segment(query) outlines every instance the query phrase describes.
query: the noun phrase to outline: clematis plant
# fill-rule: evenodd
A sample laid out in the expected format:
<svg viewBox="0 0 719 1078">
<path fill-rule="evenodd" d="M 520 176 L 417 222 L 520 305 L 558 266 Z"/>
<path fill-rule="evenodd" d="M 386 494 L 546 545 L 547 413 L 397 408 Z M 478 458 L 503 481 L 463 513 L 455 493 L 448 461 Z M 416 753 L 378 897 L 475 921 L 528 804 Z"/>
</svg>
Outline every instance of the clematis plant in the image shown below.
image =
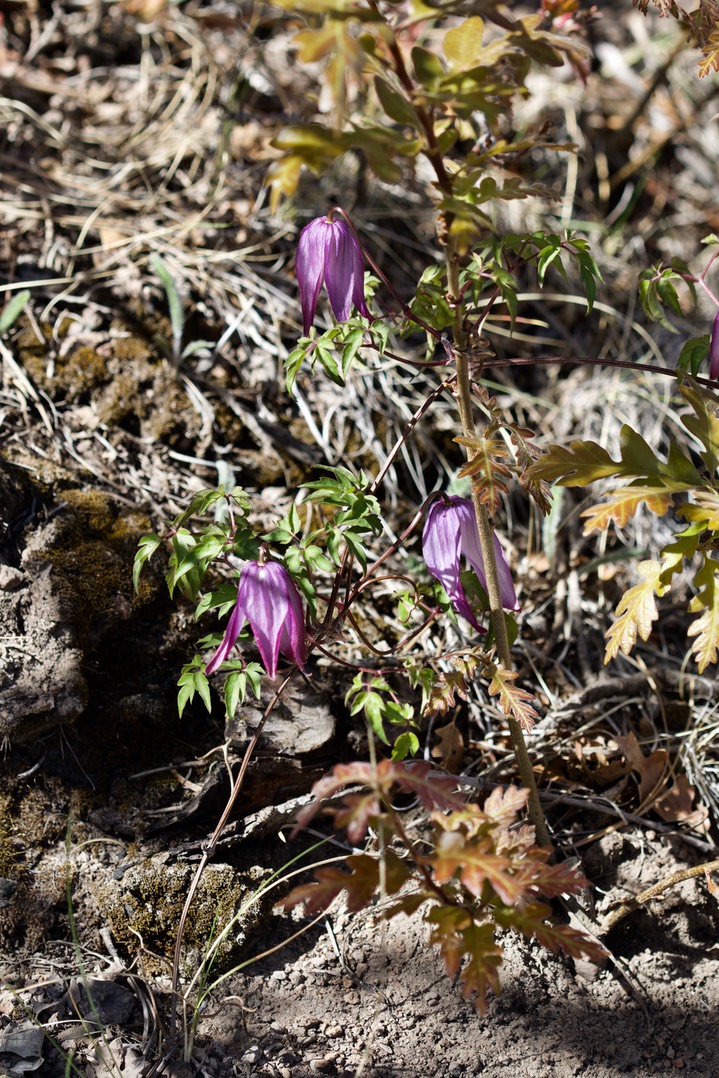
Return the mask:
<svg viewBox="0 0 719 1078">
<path fill-rule="evenodd" d="M 469 604 L 460 579 L 463 558 L 467 559 L 484 590 L 488 589 L 474 508 L 470 500 L 456 496 L 436 500 L 429 509 L 422 537 L 423 556 L 430 574 L 442 584 L 456 610 L 479 631 L 483 632 Z M 493 539 L 501 592 L 502 604 L 505 609 L 515 611 L 519 609 L 510 568 L 496 534 Z"/>
<path fill-rule="evenodd" d="M 296 273 L 300 291 L 303 316 L 304 334 L 308 335 L 314 319 L 321 286 L 325 284 L 334 316 L 340 322 L 348 319 L 354 306 L 365 319 L 371 317 L 365 301 L 363 261 L 361 249 L 348 224 L 341 219 L 335 220 L 328 216 L 314 219 L 305 226 L 300 235 L 296 255 Z"/>
<path fill-rule="evenodd" d="M 249 562 L 241 571 L 236 602 L 222 642 L 208 663 L 206 669 L 206 675 L 213 674 L 228 657 L 247 620 L 253 633 L 266 671 L 271 679 L 275 677 L 280 652 L 303 669 L 305 656 L 304 616 L 302 604 L 298 591 L 285 569 L 274 561 L 263 562 Z"/>
<path fill-rule="evenodd" d="M 709 353 L 709 377 L 715 380 L 719 378 L 719 310 L 714 319 L 710 340 Z"/>
</svg>

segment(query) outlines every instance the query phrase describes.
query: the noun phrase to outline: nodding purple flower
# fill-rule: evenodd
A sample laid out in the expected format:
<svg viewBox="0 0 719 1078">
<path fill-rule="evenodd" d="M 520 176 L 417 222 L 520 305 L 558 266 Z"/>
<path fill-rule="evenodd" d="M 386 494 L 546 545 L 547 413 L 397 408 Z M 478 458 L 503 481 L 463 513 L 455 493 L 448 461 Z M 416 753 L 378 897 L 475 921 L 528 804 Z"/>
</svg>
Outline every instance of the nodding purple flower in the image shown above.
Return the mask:
<svg viewBox="0 0 719 1078">
<path fill-rule="evenodd" d="M 302 668 L 305 660 L 305 640 L 303 607 L 298 591 L 285 569 L 276 562 L 269 561 L 265 563 L 250 562 L 241 569 L 237 600 L 221 644 L 205 668 L 207 675 L 214 673 L 230 653 L 246 621 L 253 632 L 265 670 L 271 679 L 276 676 L 279 652 Z"/>
<path fill-rule="evenodd" d="M 328 217 L 313 218 L 303 229 L 299 238 L 296 256 L 296 274 L 300 290 L 305 336 L 309 334 L 315 315 L 320 290 L 324 280 L 334 317 L 340 322 L 348 319 L 354 306 L 364 318 L 371 318 L 364 296 L 364 283 L 363 260 L 361 249 L 348 224 L 342 219 L 332 220 Z"/>
<path fill-rule="evenodd" d="M 463 556 L 469 562 L 483 588 L 487 590 L 486 578 L 474 508 L 470 499 L 454 496 L 434 501 L 428 512 L 422 539 L 423 556 L 430 574 L 442 584 L 454 608 L 479 631 L 483 631 L 470 606 L 460 580 Z M 494 548 L 498 572 L 503 608 L 515 611 L 519 609 L 511 573 L 508 563 L 498 539 L 494 535 Z"/>
<path fill-rule="evenodd" d="M 710 378 L 715 380 L 719 378 L 719 311 L 717 311 L 713 324 L 710 341 L 709 354 L 710 367 L 709 368 L 709 374 Z"/>
</svg>

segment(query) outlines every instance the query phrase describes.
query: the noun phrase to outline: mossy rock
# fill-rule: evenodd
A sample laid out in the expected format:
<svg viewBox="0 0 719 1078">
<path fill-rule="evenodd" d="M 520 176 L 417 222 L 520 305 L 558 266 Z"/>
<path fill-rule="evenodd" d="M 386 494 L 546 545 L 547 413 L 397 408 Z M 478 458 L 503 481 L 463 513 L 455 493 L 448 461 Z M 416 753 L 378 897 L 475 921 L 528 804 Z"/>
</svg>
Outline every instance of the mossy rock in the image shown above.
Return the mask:
<svg viewBox="0 0 719 1078">
<path fill-rule="evenodd" d="M 180 862 L 172 863 L 169 854 L 161 854 L 129 867 L 119 881 L 102 885 L 96 893 L 97 902 L 119 945 L 135 954 L 139 938 L 147 951 L 173 958 L 180 918 L 195 871 L 195 865 Z M 200 962 L 212 943 L 229 923 L 234 922 L 217 950 L 213 968 L 219 971 L 237 960 L 254 938 L 271 905 L 271 896 L 261 897 L 244 910 L 248 901 L 268 874 L 259 868 L 242 873 L 225 864 L 211 864 L 206 867 L 190 910 L 184 933 L 184 950 L 190 966 Z"/>
<path fill-rule="evenodd" d="M 16 546 L 18 556 L 12 579 L 0 588 L 0 620 L 6 631 L 8 643 L 6 661 L 0 669 L 0 737 L 10 741 L 26 741 L 52 726 L 78 718 L 88 705 L 89 695 L 86 673 L 90 656 L 109 634 L 134 618 L 139 610 L 162 591 L 160 575 L 151 568 L 143 574 L 139 595 L 132 595 L 132 563 L 140 536 L 151 530 L 149 520 L 143 513 L 125 507 L 104 491 L 73 488 L 64 490 L 53 509 L 51 497 L 37 499 L 43 513 L 36 512 Z"/>
</svg>

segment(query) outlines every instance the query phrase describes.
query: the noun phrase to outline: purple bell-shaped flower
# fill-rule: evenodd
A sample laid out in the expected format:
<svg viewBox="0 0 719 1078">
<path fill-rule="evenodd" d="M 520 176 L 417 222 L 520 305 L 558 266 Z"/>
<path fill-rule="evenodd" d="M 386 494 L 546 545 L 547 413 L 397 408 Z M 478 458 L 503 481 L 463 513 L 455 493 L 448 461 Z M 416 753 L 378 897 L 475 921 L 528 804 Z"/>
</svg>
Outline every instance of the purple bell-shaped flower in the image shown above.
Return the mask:
<svg viewBox="0 0 719 1078">
<path fill-rule="evenodd" d="M 342 219 L 332 220 L 328 217 L 321 217 L 313 220 L 303 228 L 299 238 L 296 256 L 296 274 L 300 290 L 305 337 L 309 334 L 314 319 L 321 285 L 325 284 L 334 316 L 340 322 L 348 319 L 354 306 L 364 318 L 371 317 L 365 301 L 363 259 L 361 249 L 348 224 Z"/>
<path fill-rule="evenodd" d="M 470 500 L 455 496 L 434 501 L 428 512 L 422 539 L 423 556 L 430 574 L 442 584 L 455 610 L 474 626 L 478 631 L 482 630 L 470 606 L 460 580 L 463 556 L 467 559 L 483 588 L 487 590 L 486 578 L 474 508 Z M 510 568 L 498 539 L 494 535 L 494 548 L 499 578 L 502 604 L 505 609 L 515 611 L 519 609 Z"/>
<path fill-rule="evenodd" d="M 302 668 L 305 660 L 305 640 L 303 607 L 298 591 L 285 569 L 276 562 L 269 561 L 264 563 L 250 562 L 242 568 L 239 581 L 237 601 L 230 618 L 223 640 L 206 667 L 207 675 L 214 673 L 230 653 L 247 620 L 253 633 L 265 669 L 270 679 L 275 677 L 280 652 Z"/>
</svg>

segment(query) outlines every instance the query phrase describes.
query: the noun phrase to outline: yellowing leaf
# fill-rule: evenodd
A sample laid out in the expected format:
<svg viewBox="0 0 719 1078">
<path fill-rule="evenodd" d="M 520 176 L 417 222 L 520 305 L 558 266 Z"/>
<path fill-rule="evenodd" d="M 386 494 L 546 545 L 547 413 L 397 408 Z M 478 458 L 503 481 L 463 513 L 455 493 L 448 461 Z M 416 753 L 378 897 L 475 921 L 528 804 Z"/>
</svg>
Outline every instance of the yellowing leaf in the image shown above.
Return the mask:
<svg viewBox="0 0 719 1078">
<path fill-rule="evenodd" d="M 585 519 L 584 534 L 587 535 L 594 531 L 603 531 L 612 523 L 621 528 L 627 524 L 641 504 L 645 503 L 650 510 L 661 517 L 670 507 L 673 495 L 659 488 L 648 486 L 630 486 L 612 490 L 606 493 L 604 502 L 583 511 L 581 515 Z"/>
<path fill-rule="evenodd" d="M 530 693 L 512 684 L 512 681 L 518 677 L 517 672 L 496 668 L 488 690 L 491 695 L 497 695 L 500 708 L 506 715 L 510 715 L 519 722 L 523 730 L 527 731 L 531 730 L 538 715 L 530 703 L 533 699 Z"/>
<path fill-rule="evenodd" d="M 265 183 L 269 185 L 271 189 L 270 204 L 272 212 L 276 212 L 282 197 L 291 197 L 295 192 L 299 183 L 300 175 L 303 163 L 302 159 L 298 155 L 289 154 L 271 163 L 267 171 Z"/>
<path fill-rule="evenodd" d="M 690 625 L 687 631 L 688 636 L 697 638 L 693 641 L 691 650 L 697 662 L 699 674 L 703 673 L 708 665 L 716 664 L 719 645 L 719 589 L 712 587 L 711 604 L 705 609 L 703 614 Z"/>
<path fill-rule="evenodd" d="M 531 479 L 538 480 L 557 481 L 560 485 L 573 486 L 584 486 L 599 479 L 621 474 L 621 463 L 614 461 L 603 447 L 592 441 L 572 441 L 568 448 L 553 444 L 526 472 Z"/>
<path fill-rule="evenodd" d="M 456 70 L 467 70 L 482 62 L 484 32 L 484 22 L 479 16 L 473 16 L 468 18 L 458 26 L 448 31 L 444 37 L 443 50 L 451 69 Z"/>
<path fill-rule="evenodd" d="M 458 473 L 459 477 L 471 476 L 472 488 L 492 515 L 500 508 L 502 494 L 508 491 L 506 480 L 511 477 L 511 472 L 503 462 L 510 454 L 505 442 L 497 435 L 489 434 L 484 437 L 468 437 L 460 436 L 454 439 L 468 449 L 470 458 Z"/>
<path fill-rule="evenodd" d="M 619 602 L 616 611 L 616 620 L 606 634 L 608 641 L 605 653 L 605 665 L 621 651 L 625 655 L 630 654 L 638 635 L 645 641 L 649 638 L 653 622 L 659 617 L 654 595 L 663 595 L 666 587 L 661 578 L 664 568 L 663 563 L 651 559 L 639 563 L 638 570 L 644 581 L 628 590 Z"/>
<path fill-rule="evenodd" d="M 688 503 L 680 507 L 679 511 L 684 518 L 690 521 L 703 524 L 706 529 L 719 532 L 719 492 L 712 490 L 697 490 L 694 494 L 694 503 Z"/>
<path fill-rule="evenodd" d="M 315 30 L 306 30 L 295 35 L 292 42 L 298 50 L 298 59 L 303 63 L 312 63 L 324 57 L 337 43 L 335 25 L 331 20 L 325 26 Z"/>
</svg>

